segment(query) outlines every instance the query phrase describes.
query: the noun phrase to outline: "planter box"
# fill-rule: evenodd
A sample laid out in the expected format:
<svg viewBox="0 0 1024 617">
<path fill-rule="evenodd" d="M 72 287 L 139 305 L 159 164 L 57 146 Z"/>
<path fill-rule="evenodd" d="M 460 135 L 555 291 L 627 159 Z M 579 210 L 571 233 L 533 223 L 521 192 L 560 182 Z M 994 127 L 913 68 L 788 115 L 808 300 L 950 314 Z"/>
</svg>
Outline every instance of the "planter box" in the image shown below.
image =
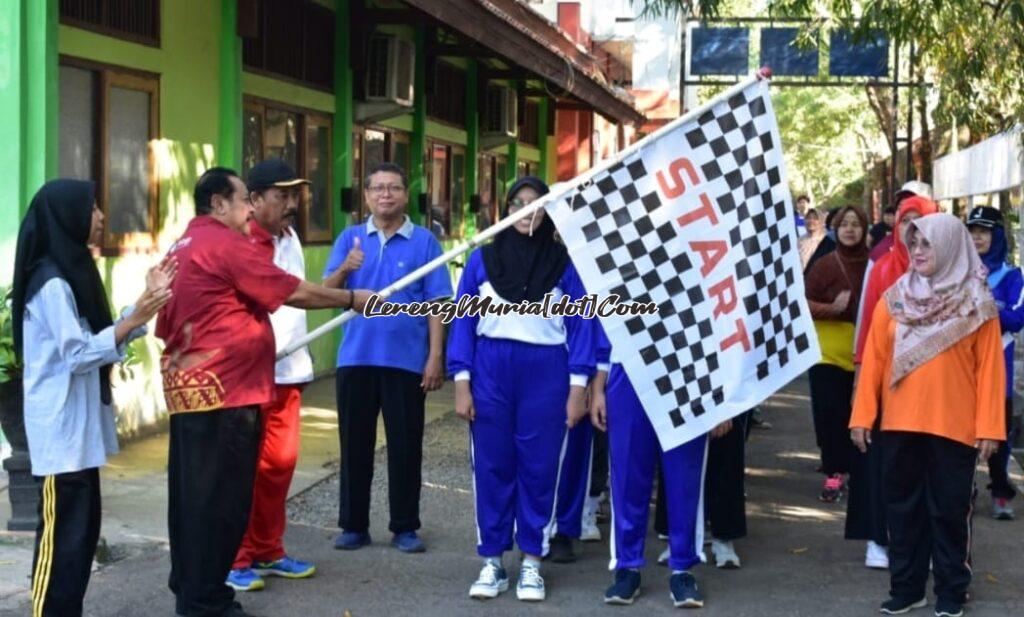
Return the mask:
<svg viewBox="0 0 1024 617">
<path fill-rule="evenodd" d="M 7 526 L 8 531 L 34 531 L 37 525 L 38 517 L 39 485 L 32 475 L 24 426 L 22 382 L 20 378 L 0 385 L 0 422 L 5 436 L 11 446 L 12 454 L 3 461 L 3 467 L 8 473 L 9 478 L 8 491 L 12 514 Z"/>
</svg>

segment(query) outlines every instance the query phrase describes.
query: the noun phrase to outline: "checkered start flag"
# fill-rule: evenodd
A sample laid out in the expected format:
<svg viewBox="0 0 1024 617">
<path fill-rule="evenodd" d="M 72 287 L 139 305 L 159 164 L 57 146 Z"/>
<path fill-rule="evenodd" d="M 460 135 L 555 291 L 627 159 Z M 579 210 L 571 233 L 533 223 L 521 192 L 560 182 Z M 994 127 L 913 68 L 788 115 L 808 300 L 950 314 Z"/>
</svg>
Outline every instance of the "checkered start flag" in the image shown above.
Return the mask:
<svg viewBox="0 0 1024 617">
<path fill-rule="evenodd" d="M 622 363 L 665 449 L 677 447 L 758 404 L 821 359 L 817 339 L 805 298 L 795 224 L 777 125 L 765 80 L 750 80 L 660 130 L 551 199 L 547 207 L 588 291 L 602 296 L 616 294 L 622 302 L 656 303 L 657 315 L 602 317 L 602 324 L 613 346 L 612 359 Z"/>
</svg>

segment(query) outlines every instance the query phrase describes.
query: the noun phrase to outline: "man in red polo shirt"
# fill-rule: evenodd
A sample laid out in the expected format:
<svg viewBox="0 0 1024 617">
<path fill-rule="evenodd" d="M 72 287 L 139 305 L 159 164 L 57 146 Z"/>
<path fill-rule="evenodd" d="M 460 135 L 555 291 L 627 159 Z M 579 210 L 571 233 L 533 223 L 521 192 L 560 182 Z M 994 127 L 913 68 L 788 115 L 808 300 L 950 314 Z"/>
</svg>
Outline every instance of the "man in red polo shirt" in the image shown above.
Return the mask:
<svg viewBox="0 0 1024 617">
<path fill-rule="evenodd" d="M 214 167 L 202 175 L 195 188 L 196 217 L 168 253 L 178 260 L 179 272 L 172 286 L 172 298 L 158 318 L 156 333 L 166 343 L 161 362 L 165 398 L 171 418 L 168 472 L 171 569 L 169 585 L 175 596 L 178 615 L 245 617 L 225 580 L 249 520 L 260 433 L 259 407 L 273 399 L 275 343 L 269 315 L 284 304 L 299 308 L 362 308 L 370 292 L 330 289 L 308 283 L 275 266 L 263 246 L 248 235 L 253 209 L 246 186 L 232 170 Z"/>
</svg>

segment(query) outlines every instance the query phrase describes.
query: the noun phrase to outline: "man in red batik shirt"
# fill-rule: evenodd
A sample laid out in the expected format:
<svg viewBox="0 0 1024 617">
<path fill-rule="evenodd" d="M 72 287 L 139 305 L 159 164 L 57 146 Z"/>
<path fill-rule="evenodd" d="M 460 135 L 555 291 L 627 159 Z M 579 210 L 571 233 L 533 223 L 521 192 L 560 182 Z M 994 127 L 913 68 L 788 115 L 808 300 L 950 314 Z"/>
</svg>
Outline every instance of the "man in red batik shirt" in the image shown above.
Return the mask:
<svg viewBox="0 0 1024 617">
<path fill-rule="evenodd" d="M 283 305 L 301 308 L 362 308 L 370 292 L 329 289 L 303 281 L 275 266 L 263 247 L 248 235 L 253 209 L 246 186 L 232 170 L 214 167 L 203 174 L 195 187 L 196 217 L 168 253 L 178 259 L 179 273 L 171 288 L 173 296 L 157 320 L 156 335 L 166 343 L 161 359 L 164 393 L 170 416 L 170 438 L 168 472 L 171 569 L 169 586 L 175 594 L 178 615 L 243 617 L 247 614 L 233 601 L 234 591 L 225 582 L 249 519 L 260 434 L 259 407 L 273 400 L 275 343 L 269 315 Z"/>
</svg>

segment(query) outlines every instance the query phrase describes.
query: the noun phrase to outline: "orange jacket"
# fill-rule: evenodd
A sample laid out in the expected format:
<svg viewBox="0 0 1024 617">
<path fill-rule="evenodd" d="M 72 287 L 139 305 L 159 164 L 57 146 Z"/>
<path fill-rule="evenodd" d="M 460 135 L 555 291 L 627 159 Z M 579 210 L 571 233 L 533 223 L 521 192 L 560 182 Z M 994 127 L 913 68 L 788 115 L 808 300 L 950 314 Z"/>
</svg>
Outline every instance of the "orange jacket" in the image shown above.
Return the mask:
<svg viewBox="0 0 1024 617">
<path fill-rule="evenodd" d="M 883 299 L 876 305 L 862 360 L 850 423 L 850 427 L 871 428 L 882 409 L 881 430 L 926 433 L 941 436 L 973 447 L 978 439 L 1006 440 L 1005 414 L 1005 370 L 998 317 L 989 320 L 977 330 L 937 356 L 909 373 L 893 388 L 890 383 L 896 325 L 889 312 L 887 302 Z"/>
</svg>

